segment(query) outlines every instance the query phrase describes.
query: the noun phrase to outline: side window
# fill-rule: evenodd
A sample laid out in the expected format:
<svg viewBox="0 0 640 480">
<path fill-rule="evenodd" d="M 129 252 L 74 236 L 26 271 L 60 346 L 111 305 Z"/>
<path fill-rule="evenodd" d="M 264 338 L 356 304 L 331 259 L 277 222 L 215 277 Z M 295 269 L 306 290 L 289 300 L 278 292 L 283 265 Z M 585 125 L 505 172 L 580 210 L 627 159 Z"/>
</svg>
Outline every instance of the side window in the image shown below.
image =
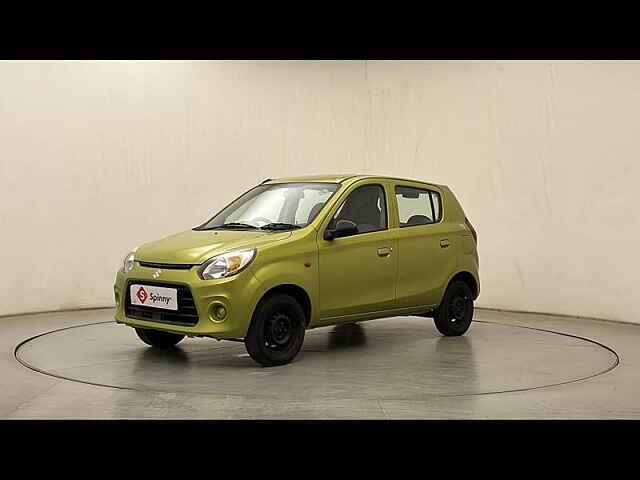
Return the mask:
<svg viewBox="0 0 640 480">
<path fill-rule="evenodd" d="M 358 233 L 365 233 L 387 229 L 387 211 L 384 190 L 380 185 L 365 185 L 354 190 L 340 207 L 328 225 L 328 229 L 334 229 L 338 220 L 349 220 L 355 223 L 358 228 Z"/>
<path fill-rule="evenodd" d="M 440 204 L 441 200 L 440 199 L 440 195 L 439 193 L 434 191 L 430 191 L 431 197 L 432 197 L 434 213 L 434 221 L 437 222 L 441 220 L 442 216 Z"/>
<path fill-rule="evenodd" d="M 439 221 L 441 216 L 440 197 L 438 193 L 429 190 L 403 186 L 396 186 L 395 191 L 398 207 L 400 227 L 404 227 L 416 225 L 422 225 L 434 223 Z"/>
</svg>

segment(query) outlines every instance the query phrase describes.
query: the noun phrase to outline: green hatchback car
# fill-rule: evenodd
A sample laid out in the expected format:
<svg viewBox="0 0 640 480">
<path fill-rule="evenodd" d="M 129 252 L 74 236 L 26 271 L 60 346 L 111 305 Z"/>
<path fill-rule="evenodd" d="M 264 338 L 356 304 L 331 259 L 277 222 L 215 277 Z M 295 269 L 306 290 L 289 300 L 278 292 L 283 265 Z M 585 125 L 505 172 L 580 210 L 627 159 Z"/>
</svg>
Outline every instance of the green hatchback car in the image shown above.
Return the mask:
<svg viewBox="0 0 640 480">
<path fill-rule="evenodd" d="M 477 235 L 455 196 L 447 186 L 404 179 L 362 175 L 327 175 L 266 180 L 239 197 L 199 227 L 139 246 L 125 257 L 115 282 L 116 322 L 134 327 L 140 339 L 151 347 L 170 348 L 187 336 L 243 341 L 250 356 L 261 365 L 271 366 L 289 363 L 301 349 L 306 329 L 401 315 L 432 317 L 438 330 L 445 336 L 463 335 L 469 328 L 473 317 L 473 303 L 480 293 Z"/>
</svg>

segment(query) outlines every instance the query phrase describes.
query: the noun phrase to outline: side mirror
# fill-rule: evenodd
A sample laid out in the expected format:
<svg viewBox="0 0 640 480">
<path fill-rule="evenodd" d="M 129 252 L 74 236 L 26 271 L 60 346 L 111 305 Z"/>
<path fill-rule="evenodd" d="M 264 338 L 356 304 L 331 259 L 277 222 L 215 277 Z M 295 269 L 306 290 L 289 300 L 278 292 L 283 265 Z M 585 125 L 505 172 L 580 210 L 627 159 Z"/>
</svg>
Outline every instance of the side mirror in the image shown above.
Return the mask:
<svg viewBox="0 0 640 480">
<path fill-rule="evenodd" d="M 338 220 L 335 229 L 331 230 L 327 229 L 324 233 L 324 239 L 329 241 L 335 239 L 349 236 L 354 235 L 358 233 L 358 229 L 357 225 L 353 222 L 349 220 Z"/>
</svg>

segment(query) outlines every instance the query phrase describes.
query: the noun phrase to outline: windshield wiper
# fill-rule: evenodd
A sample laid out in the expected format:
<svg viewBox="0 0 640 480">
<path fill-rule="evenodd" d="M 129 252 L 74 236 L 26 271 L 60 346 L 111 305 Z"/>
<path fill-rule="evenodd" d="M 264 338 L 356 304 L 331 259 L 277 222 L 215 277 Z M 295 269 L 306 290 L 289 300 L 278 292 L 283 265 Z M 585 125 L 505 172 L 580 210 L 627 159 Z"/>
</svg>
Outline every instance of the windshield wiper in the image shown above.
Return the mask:
<svg viewBox="0 0 640 480">
<path fill-rule="evenodd" d="M 274 223 L 270 223 L 260 227 L 260 229 L 265 230 L 284 230 L 297 229 L 302 228 L 298 225 L 288 223 L 284 223 L 276 222 Z"/>
<path fill-rule="evenodd" d="M 227 223 L 220 225 L 211 227 L 206 229 L 207 230 L 220 229 L 258 229 L 256 226 L 248 224 L 235 222 L 230 222 L 232 223 Z"/>
</svg>

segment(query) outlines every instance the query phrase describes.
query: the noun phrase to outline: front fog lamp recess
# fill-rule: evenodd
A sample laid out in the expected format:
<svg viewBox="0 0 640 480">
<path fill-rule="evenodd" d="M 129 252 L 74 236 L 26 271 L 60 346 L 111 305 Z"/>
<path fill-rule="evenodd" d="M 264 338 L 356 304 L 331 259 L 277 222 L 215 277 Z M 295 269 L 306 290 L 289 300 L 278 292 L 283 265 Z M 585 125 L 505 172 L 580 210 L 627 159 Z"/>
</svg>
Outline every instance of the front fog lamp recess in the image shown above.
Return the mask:
<svg viewBox="0 0 640 480">
<path fill-rule="evenodd" d="M 228 315 L 228 311 L 225 305 L 215 302 L 210 308 L 210 316 L 211 320 L 215 323 L 221 323 L 225 321 Z"/>
<path fill-rule="evenodd" d="M 219 279 L 234 275 L 245 269 L 255 257 L 256 253 L 256 248 L 252 249 L 233 251 L 213 257 L 203 264 L 198 273 L 203 280 Z"/>
<path fill-rule="evenodd" d="M 221 305 L 214 308 L 214 316 L 215 316 L 217 320 L 223 320 L 226 318 L 227 312 L 226 308 Z"/>
</svg>

